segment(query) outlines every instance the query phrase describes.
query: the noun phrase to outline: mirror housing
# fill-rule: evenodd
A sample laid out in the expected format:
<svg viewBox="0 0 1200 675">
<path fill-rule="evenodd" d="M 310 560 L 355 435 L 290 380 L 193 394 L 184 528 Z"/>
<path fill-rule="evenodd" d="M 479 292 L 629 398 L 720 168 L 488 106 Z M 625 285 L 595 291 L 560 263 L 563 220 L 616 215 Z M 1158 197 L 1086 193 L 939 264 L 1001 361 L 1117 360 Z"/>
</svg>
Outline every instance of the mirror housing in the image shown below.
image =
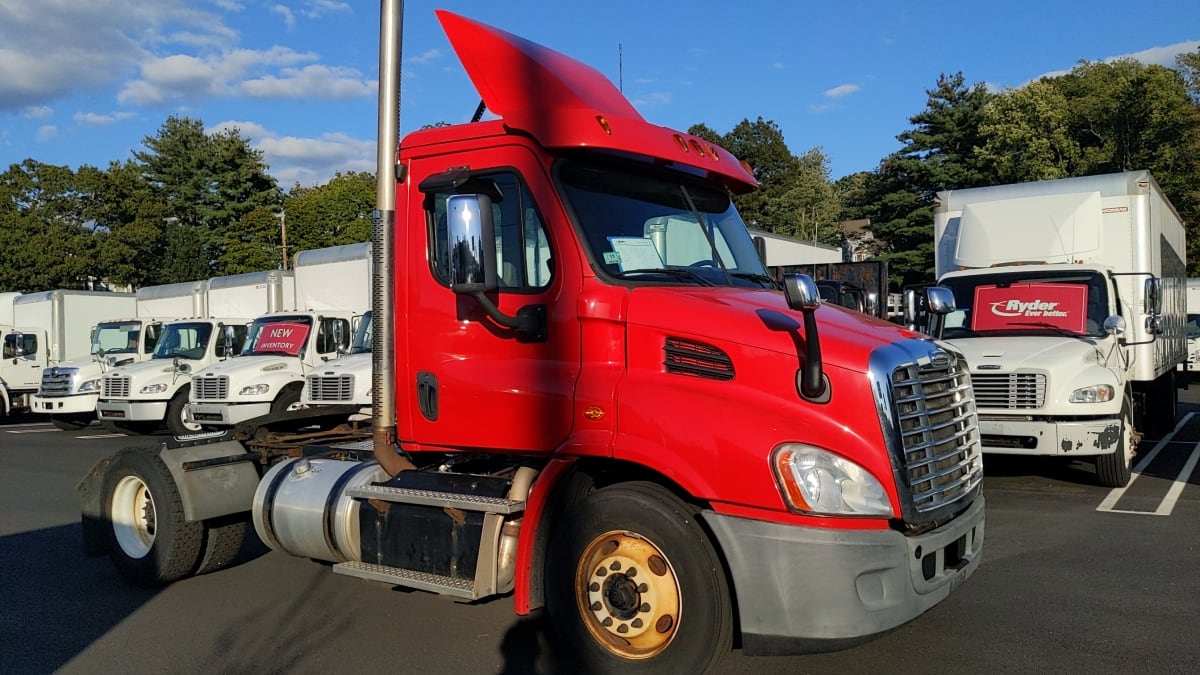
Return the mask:
<svg viewBox="0 0 1200 675">
<path fill-rule="evenodd" d="M 785 274 L 783 279 L 785 296 L 790 309 L 801 311 L 817 307 L 822 300 L 816 284 L 810 276 L 802 274 Z"/>
<path fill-rule="evenodd" d="M 498 281 L 495 268 L 495 240 L 491 198 L 483 194 L 450 195 L 446 201 L 448 268 L 451 289 L 458 294 L 492 293 L 498 289 Z"/>
</svg>

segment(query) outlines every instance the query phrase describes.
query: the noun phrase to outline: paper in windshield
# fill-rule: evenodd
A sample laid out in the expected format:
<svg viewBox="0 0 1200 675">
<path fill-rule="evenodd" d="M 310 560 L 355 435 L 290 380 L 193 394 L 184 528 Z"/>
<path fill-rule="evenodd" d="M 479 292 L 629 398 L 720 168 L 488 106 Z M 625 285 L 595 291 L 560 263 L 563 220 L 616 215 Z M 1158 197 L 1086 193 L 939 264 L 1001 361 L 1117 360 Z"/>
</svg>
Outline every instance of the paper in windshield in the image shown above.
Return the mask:
<svg viewBox="0 0 1200 675">
<path fill-rule="evenodd" d="M 991 286 L 980 286 L 975 289 L 971 329 L 978 331 L 1038 328 L 1029 324 L 1043 324 L 1050 327 L 1081 333 L 1085 330 L 1087 314 L 1087 286 L 1080 284 L 1046 283 L 1015 283 L 1005 287 Z"/>
<path fill-rule="evenodd" d="M 619 257 L 618 262 L 620 271 L 651 269 L 662 269 L 664 264 L 656 248 L 651 240 L 641 237 L 609 237 L 610 244 Z"/>
</svg>

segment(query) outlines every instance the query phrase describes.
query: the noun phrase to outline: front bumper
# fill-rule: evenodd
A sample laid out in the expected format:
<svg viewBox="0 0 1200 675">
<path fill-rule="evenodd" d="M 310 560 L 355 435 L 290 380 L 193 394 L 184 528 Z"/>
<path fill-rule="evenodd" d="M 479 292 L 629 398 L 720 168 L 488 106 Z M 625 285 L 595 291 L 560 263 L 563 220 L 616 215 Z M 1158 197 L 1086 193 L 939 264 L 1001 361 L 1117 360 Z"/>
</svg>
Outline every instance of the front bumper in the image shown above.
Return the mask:
<svg viewBox="0 0 1200 675">
<path fill-rule="evenodd" d="M 980 413 L 979 429 L 983 453 L 995 454 L 1082 456 L 1108 454 L 1117 449 L 1121 434 L 1121 421 L 1119 417 L 1090 419 L 1081 421 L 1017 420 L 1006 420 L 987 417 L 985 413 Z"/>
<path fill-rule="evenodd" d="M 168 403 L 167 401 L 99 401 L 96 407 L 97 415 L 100 420 L 125 421 L 161 421 L 165 419 Z"/>
<path fill-rule="evenodd" d="M 100 394 L 95 394 L 81 394 L 47 397 L 38 395 L 32 396 L 32 412 L 45 414 L 58 415 L 94 413 Z"/>
<path fill-rule="evenodd" d="M 188 422 L 196 424 L 218 426 L 231 426 L 270 413 L 271 405 L 270 400 L 265 402 L 245 403 L 234 404 L 230 403 L 197 403 L 189 402 L 185 407 L 185 415 Z"/>
<path fill-rule="evenodd" d="M 743 651 L 753 655 L 802 654 L 847 648 L 911 620 L 943 600 L 975 571 L 983 555 L 985 499 L 981 493 L 967 511 L 937 530 L 911 537 L 892 530 L 847 530 L 801 527 L 728 516 L 709 511 L 702 513 L 729 563 L 741 626 Z"/>
</svg>

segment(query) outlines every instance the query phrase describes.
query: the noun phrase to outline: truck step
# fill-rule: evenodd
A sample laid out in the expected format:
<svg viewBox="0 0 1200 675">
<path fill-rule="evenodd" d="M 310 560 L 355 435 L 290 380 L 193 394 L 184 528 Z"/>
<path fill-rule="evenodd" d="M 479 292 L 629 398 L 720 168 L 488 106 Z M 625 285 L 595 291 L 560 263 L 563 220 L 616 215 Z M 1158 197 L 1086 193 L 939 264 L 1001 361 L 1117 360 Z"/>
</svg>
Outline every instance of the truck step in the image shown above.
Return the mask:
<svg viewBox="0 0 1200 675">
<path fill-rule="evenodd" d="M 339 574 L 392 584 L 471 600 L 479 599 L 472 580 L 455 578 L 424 572 L 363 562 L 346 562 L 333 565 L 333 571 Z"/>
<path fill-rule="evenodd" d="M 525 502 L 498 497 L 491 497 L 466 494 L 372 485 L 352 488 L 346 492 L 350 497 L 364 499 L 373 499 L 390 502 L 454 508 L 470 511 L 504 514 L 518 513 L 524 510 Z"/>
</svg>

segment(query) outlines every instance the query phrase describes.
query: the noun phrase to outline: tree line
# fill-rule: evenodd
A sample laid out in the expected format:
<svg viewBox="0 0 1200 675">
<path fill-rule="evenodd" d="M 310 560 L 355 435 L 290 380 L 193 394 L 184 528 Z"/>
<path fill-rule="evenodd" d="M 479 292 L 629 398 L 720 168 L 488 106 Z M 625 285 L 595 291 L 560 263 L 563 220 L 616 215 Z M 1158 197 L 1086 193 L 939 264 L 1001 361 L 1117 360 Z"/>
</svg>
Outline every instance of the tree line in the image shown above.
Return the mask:
<svg viewBox="0 0 1200 675">
<path fill-rule="evenodd" d="M 845 240 L 839 222 L 868 218 L 869 253 L 888 262 L 894 284 L 930 282 L 933 274 L 933 208 L 937 191 L 1144 169 L 1152 172 L 1187 224 L 1189 275 L 1200 275 L 1200 50 L 1178 56 L 1175 69 L 1133 61 L 1083 62 L 1064 75 L 1043 78 L 1014 89 L 993 92 L 980 83 L 968 84 L 962 73 L 941 74 L 927 94 L 926 108 L 909 117 L 910 127 L 897 136 L 902 148 L 882 159 L 876 169 L 831 180 L 828 158 L 819 147 L 796 155 L 787 148 L 782 129 L 772 120 L 746 118 L 724 135 L 700 123 L 687 131 L 718 143 L 751 165 L 761 189 L 734 199 L 744 219 L 755 228 L 838 246 Z M 95 279 L 136 287 L 275 268 L 283 264 L 281 214 L 286 214 L 287 247 L 293 251 L 369 240 L 375 194 L 372 174 L 340 173 L 324 185 L 280 190 L 261 156 L 236 130 L 206 134 L 200 120 L 172 117 L 127 162 L 112 162 L 106 170 L 83 166 L 77 171 L 28 159 L 0 174 L 0 249 L 7 260 L 0 266 L 0 291 L 82 286 Z"/>
</svg>

